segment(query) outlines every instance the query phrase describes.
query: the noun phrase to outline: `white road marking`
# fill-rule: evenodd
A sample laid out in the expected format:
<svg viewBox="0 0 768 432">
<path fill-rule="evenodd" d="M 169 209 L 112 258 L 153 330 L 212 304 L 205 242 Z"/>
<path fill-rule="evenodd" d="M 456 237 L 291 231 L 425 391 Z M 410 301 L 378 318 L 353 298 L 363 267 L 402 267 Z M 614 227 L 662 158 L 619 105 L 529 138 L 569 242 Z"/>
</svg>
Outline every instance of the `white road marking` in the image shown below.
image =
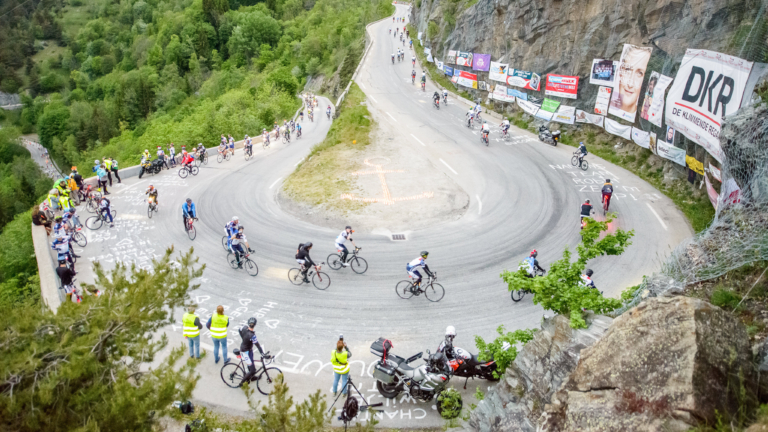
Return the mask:
<svg viewBox="0 0 768 432">
<path fill-rule="evenodd" d="M 479 196 L 480 195 L 476 195 L 477 200 L 479 205 L 478 211 L 478 215 L 480 215 L 482 210 L 482 203 Z"/>
<path fill-rule="evenodd" d="M 455 174 L 458 175 L 458 173 L 449 165 L 443 160 L 441 159 L 439 159 L 441 162 Z"/>
<path fill-rule="evenodd" d="M 391 118 L 395 121 L 397 122 L 397 120 L 388 112 L 385 113 L 391 117 L 389 118 Z"/>
<path fill-rule="evenodd" d="M 148 179 L 146 180 L 142 180 L 130 186 L 120 190 L 115 194 L 120 193 L 126 191 L 140 184 L 148 181 Z"/>
<path fill-rule="evenodd" d="M 374 98 L 372 97 L 374 96 L 368 95 L 368 97 L 372 99 L 374 102 L 378 103 L 378 101 Z"/>
<path fill-rule="evenodd" d="M 411 134 L 412 137 L 423 146 L 425 146 L 425 144 L 418 139 L 415 135 Z"/>
<path fill-rule="evenodd" d="M 360 83 L 358 83 L 360 87 L 362 87 L 364 90 L 365 88 L 364 84 Z"/>
<path fill-rule="evenodd" d="M 269 189 L 272 189 L 282 178 L 283 177 L 279 177 L 272 185 L 270 185 Z"/>
<path fill-rule="evenodd" d="M 297 162 L 294 166 L 294 167 L 301 163 L 304 159 L 303 157 L 302 159 Z"/>
<path fill-rule="evenodd" d="M 648 207 L 656 217 L 662 226 L 665 230 L 668 230 L 666 225 L 661 218 L 657 213 L 652 207 L 650 204 L 651 203 L 646 203 L 646 204 Z"/>
</svg>

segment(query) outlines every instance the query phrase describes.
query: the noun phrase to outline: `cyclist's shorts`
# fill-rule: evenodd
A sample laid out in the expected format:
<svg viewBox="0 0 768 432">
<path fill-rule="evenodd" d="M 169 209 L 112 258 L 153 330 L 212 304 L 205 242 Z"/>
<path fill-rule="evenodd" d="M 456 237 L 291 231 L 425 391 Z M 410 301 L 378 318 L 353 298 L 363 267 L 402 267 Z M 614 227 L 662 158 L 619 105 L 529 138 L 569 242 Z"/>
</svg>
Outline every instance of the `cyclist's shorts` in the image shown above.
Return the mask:
<svg viewBox="0 0 768 432">
<path fill-rule="evenodd" d="M 422 277 L 418 270 L 414 269 L 415 270 L 408 271 L 408 274 L 413 277 L 417 279 L 421 279 Z"/>
<path fill-rule="evenodd" d="M 347 249 L 345 245 L 343 244 L 336 243 L 335 246 L 338 251 L 347 251 Z"/>
</svg>

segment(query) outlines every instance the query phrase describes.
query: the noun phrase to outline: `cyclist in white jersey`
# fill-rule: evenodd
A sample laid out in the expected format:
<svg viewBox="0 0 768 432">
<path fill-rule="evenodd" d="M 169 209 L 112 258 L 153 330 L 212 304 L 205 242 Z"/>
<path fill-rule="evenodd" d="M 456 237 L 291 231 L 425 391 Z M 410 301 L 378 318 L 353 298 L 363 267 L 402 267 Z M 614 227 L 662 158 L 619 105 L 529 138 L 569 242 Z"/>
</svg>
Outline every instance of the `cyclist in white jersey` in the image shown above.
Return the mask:
<svg viewBox="0 0 768 432">
<path fill-rule="evenodd" d="M 342 265 L 346 267 L 348 266 L 347 259 L 348 254 L 348 250 L 344 244 L 347 239 L 356 247 L 356 245 L 351 237 L 351 233 L 354 233 L 351 226 L 346 226 L 345 230 L 341 232 L 335 241 L 335 245 L 337 249 L 342 253 L 341 257 L 341 261 Z"/>
</svg>

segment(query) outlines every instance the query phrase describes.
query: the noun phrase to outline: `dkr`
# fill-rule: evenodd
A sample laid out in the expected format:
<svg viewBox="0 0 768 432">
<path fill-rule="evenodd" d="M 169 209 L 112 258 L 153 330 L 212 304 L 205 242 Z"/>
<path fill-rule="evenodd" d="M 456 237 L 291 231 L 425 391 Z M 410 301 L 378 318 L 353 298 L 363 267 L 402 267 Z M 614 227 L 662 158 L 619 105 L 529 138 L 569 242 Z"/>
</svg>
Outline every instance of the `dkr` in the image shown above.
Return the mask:
<svg viewBox="0 0 768 432">
<path fill-rule="evenodd" d="M 718 115 L 718 105 L 722 105 L 722 118 L 726 117 L 726 106 L 733 96 L 735 81 L 731 78 L 721 74 L 712 82 L 714 71 L 707 73 L 702 67 L 693 66 L 684 90 L 682 99 L 688 102 L 694 103 L 698 101 L 698 105 L 701 107 L 706 99 L 708 104 L 706 109 L 715 115 Z M 713 92 L 718 85 L 722 83 L 722 85 L 715 101 L 714 108 L 714 112 L 712 107 L 713 97 Z M 699 77 L 697 90 L 692 89 L 693 84 L 696 77 Z M 726 86 L 728 90 L 726 95 Z"/>
</svg>

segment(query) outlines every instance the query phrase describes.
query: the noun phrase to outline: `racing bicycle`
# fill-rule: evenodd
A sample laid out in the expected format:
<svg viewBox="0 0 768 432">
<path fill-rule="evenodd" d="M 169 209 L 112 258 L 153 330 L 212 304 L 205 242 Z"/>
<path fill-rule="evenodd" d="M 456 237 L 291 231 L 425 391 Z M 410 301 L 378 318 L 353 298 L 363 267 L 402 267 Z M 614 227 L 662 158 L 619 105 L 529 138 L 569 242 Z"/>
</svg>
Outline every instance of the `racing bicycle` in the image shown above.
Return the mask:
<svg viewBox="0 0 768 432">
<path fill-rule="evenodd" d="M 108 220 L 102 211 L 97 211 L 95 216 L 91 216 L 86 220 L 85 225 L 88 228 L 92 230 L 96 230 L 102 227 L 103 224 Z M 117 212 L 113 209 L 111 210 L 112 220 L 114 221 L 115 216 Z"/>
<path fill-rule="evenodd" d="M 528 290 L 523 289 L 519 290 L 511 290 L 511 299 L 515 302 L 519 302 L 526 295 L 524 294 L 528 294 L 532 293 Z M 534 277 L 539 276 L 543 276 L 545 272 L 543 270 L 537 269 L 536 268 L 534 275 Z"/>
<path fill-rule="evenodd" d="M 367 261 L 361 257 L 358 256 L 361 249 L 360 247 L 356 247 L 351 253 L 351 257 L 348 257 L 347 262 L 354 272 L 358 274 L 366 273 L 368 266 Z M 331 253 L 327 258 L 327 263 L 331 269 L 337 270 L 341 269 L 343 265 L 341 259 L 341 249 L 338 253 Z"/>
<path fill-rule="evenodd" d="M 316 288 L 320 290 L 324 290 L 328 288 L 330 284 L 330 277 L 325 273 L 320 271 L 321 267 L 324 263 L 324 262 L 307 271 L 306 279 L 311 281 Z M 305 283 L 299 268 L 291 268 L 288 273 L 289 280 L 295 285 L 300 285 Z"/>
<path fill-rule="evenodd" d="M 397 283 L 396 288 L 397 295 L 404 299 L 409 299 L 415 295 L 418 296 L 423 293 L 429 301 L 436 302 L 440 301 L 443 297 L 445 293 L 443 286 L 435 282 L 437 275 L 434 271 L 432 277 L 428 276 L 425 281 L 418 285 L 414 285 L 411 280 L 404 280 Z M 411 279 L 413 278 L 409 275 Z"/>
<path fill-rule="evenodd" d="M 582 158 L 580 163 L 579 161 L 579 157 L 580 153 L 581 152 L 577 151 L 573 153 L 573 156 L 571 160 L 572 165 L 575 166 L 579 167 L 583 170 L 585 171 L 587 170 L 589 165 L 587 161 L 583 158 Z"/>
<path fill-rule="evenodd" d="M 481 135 L 481 143 L 483 143 L 487 146 L 489 146 L 489 142 L 488 133 L 484 132 L 482 132 Z"/>
<path fill-rule="evenodd" d="M 244 147 L 244 152 L 243 152 L 245 160 L 249 160 L 252 155 L 253 151 L 253 145 Z"/>
<path fill-rule="evenodd" d="M 186 178 L 189 174 L 196 175 L 199 173 L 199 169 L 197 166 L 191 165 L 182 165 L 178 171 L 178 175 L 182 178 Z"/>
<path fill-rule="evenodd" d="M 158 212 L 158 206 L 156 202 L 152 199 L 148 199 L 148 216 L 151 220 L 154 212 Z"/>
<path fill-rule="evenodd" d="M 260 363 L 261 367 L 257 368 L 256 372 L 253 376 L 250 381 L 256 381 L 257 388 L 260 393 L 267 396 L 272 392 L 277 376 L 282 374 L 281 370 L 276 367 L 266 367 L 274 361 L 274 356 L 270 356 L 268 352 L 261 356 L 261 360 L 255 360 L 255 363 Z M 220 373 L 221 377 L 225 384 L 232 388 L 236 388 L 240 387 L 245 376 L 246 376 L 248 367 L 243 359 L 239 349 L 234 349 L 233 352 L 239 361 L 238 363 L 228 362 L 223 365 Z"/>
<path fill-rule="evenodd" d="M 217 156 L 217 162 L 220 163 L 224 160 L 228 161 L 231 159 L 232 155 L 229 151 L 229 149 L 228 149 L 224 151 L 224 153 L 219 152 Z"/>
<path fill-rule="evenodd" d="M 251 276 L 258 276 L 258 267 L 254 261 L 249 258 L 249 253 L 242 254 L 239 252 L 229 252 L 227 256 L 227 260 L 230 266 L 234 269 L 240 269 L 245 268 L 246 272 Z M 237 255 L 240 255 L 240 264 L 238 264 L 238 259 Z"/>
<path fill-rule="evenodd" d="M 190 240 L 194 240 L 196 237 L 196 231 L 194 227 L 193 222 L 199 220 L 196 218 L 187 218 L 186 229 L 186 231 Z"/>
</svg>

